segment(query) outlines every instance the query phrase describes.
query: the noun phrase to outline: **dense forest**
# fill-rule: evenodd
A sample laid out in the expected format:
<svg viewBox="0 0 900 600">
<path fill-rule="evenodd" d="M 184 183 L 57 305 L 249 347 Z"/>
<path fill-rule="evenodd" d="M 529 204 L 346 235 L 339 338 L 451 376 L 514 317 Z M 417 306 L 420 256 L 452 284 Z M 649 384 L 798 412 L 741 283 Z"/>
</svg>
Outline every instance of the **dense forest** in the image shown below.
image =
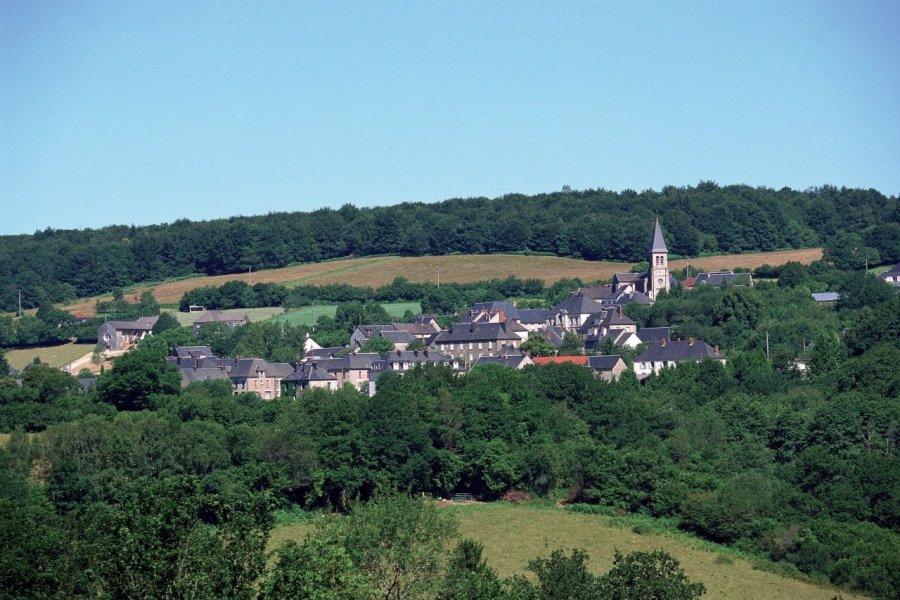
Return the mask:
<svg viewBox="0 0 900 600">
<path fill-rule="evenodd" d="M 344 257 L 382 254 L 437 255 L 452 253 L 534 252 L 593 259 L 644 261 L 654 216 L 660 217 L 672 255 L 692 256 L 704 253 L 732 253 L 825 245 L 834 251 L 834 259 L 846 267 L 900 260 L 900 210 L 896 196 L 887 197 L 874 190 L 824 187 L 801 191 L 719 185 L 704 181 L 694 187 L 615 192 L 603 190 L 566 191 L 533 196 L 509 195 L 499 198 L 454 199 L 431 204 L 411 203 L 379 208 L 358 208 L 348 204 L 340 208 L 198 222 L 182 220 L 167 225 L 106 227 L 94 230 L 44 230 L 31 235 L 5 236 L 0 240 L 0 310 L 15 310 L 20 289 L 25 309 L 99 294 L 138 282 L 155 281 L 193 274 L 227 274 Z"/>
<path fill-rule="evenodd" d="M 680 529 L 778 563 L 783 570 L 895 599 L 900 583 L 900 466 L 896 444 L 900 407 L 900 296 L 872 275 L 839 270 L 821 261 L 809 267 L 793 264 L 771 269 L 780 279 L 750 288 L 675 290 L 650 307 L 632 306 L 627 311 L 641 325 L 675 325 L 677 335 L 703 338 L 727 348 L 728 362 L 687 363 L 640 383 L 628 372 L 611 384 L 574 365 L 551 365 L 518 371 L 495 365 L 477 368 L 464 377 L 444 368 L 419 368 L 404 375 L 385 374 L 373 398 L 349 388 L 266 401 L 250 394 L 235 396 L 220 381 L 180 388 L 178 374 L 163 360 L 170 344 L 192 339 L 188 330 L 176 327 L 163 331 L 123 358 L 86 394 L 69 375 L 42 366 L 27 370 L 22 387 L 0 378 L 0 423 L 13 436 L 0 453 L 0 535 L 8 541 L 1 572 L 30 597 L 127 597 L 136 589 L 175 590 L 188 585 L 215 595 L 278 597 L 333 564 L 333 578 L 351 598 L 357 585 L 373 585 L 366 561 L 353 548 L 379 547 L 379 542 L 353 537 L 352 515 L 385 490 L 440 495 L 466 491 L 489 501 L 518 490 L 564 501 L 575 510 L 605 514 L 634 513 L 663 518 Z M 277 563 L 289 571 L 267 571 L 262 550 L 276 507 L 351 512 L 303 544 L 282 547 Z M 303 343 L 305 329 L 258 322 L 209 340 L 220 352 L 282 357 Z M 451 595 L 447 598 L 564 597 L 525 589 L 523 581 L 495 581 L 486 570 L 483 595 Z M 375 315 L 378 306 L 351 301 L 318 325 L 348 334 L 353 310 Z M 573 573 L 585 557 L 555 553 L 532 564 L 537 576 L 554 566 Z M 836 307 L 817 306 L 808 290 L 823 283 L 844 293 Z M 180 560 L 213 575 L 195 582 L 177 568 Z M 590 582 L 590 597 L 605 598 L 609 574 Z M 456 563 L 443 561 L 439 589 L 446 589 Z M 809 362 L 805 376 L 794 368 L 791 358 L 799 354 Z M 382 518 L 395 526 L 416 511 L 408 506 L 400 516 Z M 439 598 L 435 587 L 409 597 Z M 481 565 L 474 551 L 465 564 Z"/>
</svg>

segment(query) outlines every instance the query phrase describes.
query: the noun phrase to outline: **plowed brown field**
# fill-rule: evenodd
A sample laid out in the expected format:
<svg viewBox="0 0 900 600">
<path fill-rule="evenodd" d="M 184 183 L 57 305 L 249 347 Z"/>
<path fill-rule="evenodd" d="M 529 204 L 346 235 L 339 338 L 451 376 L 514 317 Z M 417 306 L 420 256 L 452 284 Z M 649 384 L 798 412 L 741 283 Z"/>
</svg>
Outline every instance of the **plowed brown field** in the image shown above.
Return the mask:
<svg viewBox="0 0 900 600">
<path fill-rule="evenodd" d="M 413 282 L 457 282 L 461 283 L 498 278 L 503 279 L 511 275 L 524 279 L 537 278 L 551 284 L 563 278 L 578 278 L 588 281 L 611 278 L 614 273 L 630 270 L 631 264 L 612 262 L 598 262 L 546 256 L 496 255 L 451 255 L 445 256 L 403 257 L 389 256 L 349 259 L 300 265 L 257 272 L 185 279 L 148 286 L 137 286 L 124 296 L 134 302 L 144 290 L 151 289 L 159 303 L 178 303 L 185 292 L 202 286 L 217 286 L 231 280 L 241 280 L 249 283 L 270 282 L 291 286 L 311 284 L 316 285 L 339 283 L 375 287 L 389 283 L 400 275 Z M 680 269 L 689 263 L 693 270 L 715 270 L 739 268 L 754 268 L 765 264 L 780 265 L 792 260 L 807 264 L 822 257 L 822 249 L 816 248 L 788 251 L 708 257 L 671 261 L 672 268 Z M 72 312 L 93 314 L 96 298 L 79 301 L 64 308 Z M 110 300 L 111 295 L 99 299 Z"/>
</svg>

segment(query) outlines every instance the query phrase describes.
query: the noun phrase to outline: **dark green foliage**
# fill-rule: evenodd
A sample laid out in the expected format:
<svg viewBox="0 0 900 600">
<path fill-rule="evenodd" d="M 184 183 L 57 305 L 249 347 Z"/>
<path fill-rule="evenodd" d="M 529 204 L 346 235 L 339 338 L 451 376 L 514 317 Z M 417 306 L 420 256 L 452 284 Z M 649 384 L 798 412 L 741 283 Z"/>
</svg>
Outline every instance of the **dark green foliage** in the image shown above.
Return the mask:
<svg viewBox="0 0 900 600">
<path fill-rule="evenodd" d="M 18 288 L 23 290 L 24 308 L 96 295 L 141 281 L 156 281 L 199 273 L 219 275 L 286 266 L 293 263 L 378 254 L 425 255 L 527 251 L 595 259 L 644 261 L 650 223 L 658 214 L 669 238 L 671 252 L 689 257 L 703 252 L 722 253 L 808 247 L 825 242 L 827 256 L 846 268 L 862 268 L 866 261 L 893 260 L 897 252 L 897 199 L 869 190 L 826 187 L 801 191 L 754 188 L 738 185 L 712 188 L 702 185 L 683 188 L 667 187 L 658 192 L 618 193 L 600 189 L 531 196 L 509 196 L 492 200 L 482 198 L 373 208 L 320 209 L 311 213 L 284 213 L 201 222 L 179 221 L 172 224 L 143 227 L 116 226 L 84 231 L 43 231 L 30 236 L 4 236 L 0 251 L 0 305 L 7 312 L 16 309 Z M 264 299 L 266 305 L 279 305 L 290 300 L 262 284 L 234 284 L 227 299 L 247 306 Z M 425 301 L 429 311 L 454 305 L 453 288 L 442 288 Z M 219 309 L 214 299 L 197 297 L 196 303 Z M 584 215 L 582 219 L 569 219 L 570 214 Z"/>
<path fill-rule="evenodd" d="M 7 528 L 46 517 L 48 546 L 11 545 L 9 570 L 23 569 L 21 557 L 31 551 L 49 573 L 21 579 L 31 591 L 57 584 L 71 596 L 88 595 L 119 575 L 83 566 L 106 561 L 105 545 L 142 544 L 149 579 L 176 591 L 181 584 L 162 566 L 168 554 L 137 533 L 118 538 L 100 524 L 107 522 L 159 533 L 135 511 L 135 495 L 159 488 L 162 497 L 186 496 L 185 505 L 148 505 L 190 532 L 192 565 L 231 577 L 203 548 L 217 548 L 220 523 L 210 499 L 232 502 L 270 493 L 282 506 L 327 507 L 354 512 L 385 486 L 416 495 L 467 492 L 488 500 L 515 489 L 536 495 L 568 492 L 568 501 L 591 503 L 590 510 L 664 516 L 701 536 L 786 563 L 785 567 L 888 598 L 897 587 L 900 492 L 896 442 L 900 419 L 900 339 L 896 294 L 875 280 L 815 262 L 790 285 L 759 283 L 752 289 L 704 289 L 668 293 L 651 307 L 629 308 L 645 325 L 675 325 L 675 337 L 694 337 L 720 344 L 729 362 L 685 363 L 639 383 L 630 372 L 608 384 L 576 364 L 533 366 L 519 371 L 492 364 L 461 377 L 447 368 L 427 367 L 382 377 L 374 398 L 349 388 L 265 401 L 252 394 L 232 396 L 229 385 L 216 382 L 181 387 L 161 358 L 185 330 L 169 329 L 122 357 L 96 390 L 84 395 L 69 376 L 46 368 L 31 367 L 21 388 L 8 378 L 0 381 L 0 425 L 6 430 L 44 430 L 33 444 L 22 432 L 12 435 L 4 472 L 15 475 L 8 487 L 19 503 Z M 398 515 L 384 507 L 384 514 L 353 533 L 359 541 L 345 546 L 349 530 L 335 525 L 328 536 L 283 551 L 266 580 L 253 583 L 264 594 L 363 597 L 373 586 L 382 558 L 365 558 L 353 548 L 373 548 L 375 538 L 410 539 Z M 483 564 L 477 547 L 462 543 L 445 570 L 439 567 L 421 588 L 451 598 L 543 598 L 543 591 L 521 578 L 501 580 Z M 291 357 L 302 345 L 307 329 L 263 323 L 210 335 L 210 341 L 229 352 Z M 586 586 L 583 594 L 613 594 L 604 577 L 585 576 L 578 555 L 559 554 L 537 563 L 544 579 Z M 349 286 L 328 290 L 350 304 L 315 333 L 347 337 L 353 321 L 378 316 L 378 308 Z M 810 298 L 809 289 L 836 289 L 858 287 L 846 306 L 822 308 Z M 626 572 L 678 573 L 660 556 L 618 562 Z M 811 360 L 805 378 L 791 367 L 796 356 Z M 407 293 L 414 285 L 399 279 L 388 289 L 393 294 Z M 505 279 L 490 285 L 514 290 L 526 283 Z M 199 506 L 197 528 L 180 521 Z M 408 560 L 399 547 L 390 546 L 395 565 Z M 41 479 L 41 487 L 23 487 L 25 474 Z M 544 290 L 546 297 L 562 292 L 570 282 Z M 72 556 L 70 540 L 77 541 L 80 554 Z M 194 582 L 208 595 L 208 583 Z"/>
<path fill-rule="evenodd" d="M 154 395 L 176 394 L 180 387 L 180 375 L 175 367 L 166 363 L 164 357 L 148 350 L 138 349 L 127 353 L 118 358 L 112 369 L 101 377 L 97 385 L 100 398 L 122 410 L 140 410 L 152 407 L 152 399 Z"/>
<path fill-rule="evenodd" d="M 543 599 L 550 600 L 568 600 L 576 598 L 587 600 L 599 600 L 603 598 L 597 578 L 590 573 L 587 568 L 588 554 L 581 550 L 575 549 L 569 557 L 561 550 L 554 550 L 548 558 L 538 558 L 529 562 L 528 569 L 534 573 L 538 580 L 538 588 Z"/>
<path fill-rule="evenodd" d="M 608 573 L 600 578 L 600 583 L 603 593 L 601 597 L 613 600 L 693 600 L 701 597 L 705 592 L 705 586 L 701 583 L 693 583 L 686 577 L 677 560 L 660 549 L 650 552 L 637 551 L 624 556 L 617 551 L 614 558 L 614 566 Z"/>
<path fill-rule="evenodd" d="M 558 350 L 559 356 L 569 356 L 580 355 L 584 353 L 584 343 L 583 339 L 572 331 L 567 331 L 564 336 Z"/>
</svg>

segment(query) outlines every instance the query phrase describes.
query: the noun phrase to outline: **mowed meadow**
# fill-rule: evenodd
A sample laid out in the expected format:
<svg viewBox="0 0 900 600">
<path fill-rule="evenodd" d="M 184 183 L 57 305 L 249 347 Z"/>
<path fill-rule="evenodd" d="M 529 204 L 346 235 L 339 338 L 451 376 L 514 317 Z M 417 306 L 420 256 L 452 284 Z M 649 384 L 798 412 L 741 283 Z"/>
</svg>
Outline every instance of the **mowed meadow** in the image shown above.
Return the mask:
<svg viewBox="0 0 900 600">
<path fill-rule="evenodd" d="M 615 550 L 626 554 L 632 551 L 662 549 L 678 559 L 687 576 L 693 581 L 702 582 L 707 588 L 704 600 L 829 600 L 840 594 L 844 600 L 862 599 L 867 597 L 812 582 L 782 576 L 753 567 L 756 563 L 750 559 L 738 557 L 726 550 L 714 551 L 710 545 L 681 534 L 647 532 L 634 533 L 633 519 L 584 514 L 547 506 L 517 505 L 504 502 L 450 506 L 442 510 L 452 510 L 458 518 L 460 536 L 474 539 L 484 545 L 484 556 L 490 566 L 502 576 L 526 574 L 528 561 L 540 556 L 546 556 L 559 547 L 569 552 L 576 547 L 587 551 L 590 557 L 589 569 L 596 574 L 604 573 L 612 567 Z M 287 540 L 301 541 L 315 526 L 304 523 L 277 526 L 270 539 L 269 550 L 274 550 Z"/>
<path fill-rule="evenodd" d="M 201 276 L 132 287 L 126 290 L 126 300 L 136 301 L 145 290 L 150 289 L 160 304 L 177 304 L 185 292 L 203 286 L 219 286 L 228 281 L 239 280 L 249 283 L 280 283 L 288 286 L 338 284 L 373 287 L 389 284 L 397 277 L 401 276 L 412 282 L 448 282 L 465 283 L 510 277 L 542 279 L 548 285 L 565 278 L 578 278 L 584 281 L 609 279 L 617 272 L 630 271 L 631 263 L 591 261 L 560 257 L 493 254 L 489 255 L 457 255 L 412 257 L 386 256 L 347 259 L 297 265 L 284 268 L 216 276 Z M 670 266 L 674 271 L 689 265 L 694 270 L 715 270 L 741 268 L 755 268 L 766 264 L 777 265 L 792 261 L 808 264 L 822 257 L 822 248 L 705 257 L 671 261 Z M 111 300 L 111 296 L 87 299 L 65 306 L 68 311 L 92 315 L 97 300 Z"/>
</svg>

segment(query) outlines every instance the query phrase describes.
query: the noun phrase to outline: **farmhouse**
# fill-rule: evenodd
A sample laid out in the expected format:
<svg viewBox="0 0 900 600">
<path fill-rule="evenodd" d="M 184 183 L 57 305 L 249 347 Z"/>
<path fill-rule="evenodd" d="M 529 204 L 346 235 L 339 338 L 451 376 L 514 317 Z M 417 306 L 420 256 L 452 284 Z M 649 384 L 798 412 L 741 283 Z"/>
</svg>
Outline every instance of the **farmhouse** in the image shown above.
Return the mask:
<svg viewBox="0 0 900 600">
<path fill-rule="evenodd" d="M 105 351 L 118 351 L 125 350 L 147 337 L 152 335 L 152 329 L 160 316 L 142 317 L 133 321 L 107 321 L 98 327 L 98 343 Z"/>
<path fill-rule="evenodd" d="M 207 310 L 198 319 L 194 321 L 193 328 L 194 335 L 199 335 L 201 328 L 207 324 L 217 322 L 223 323 L 228 326 L 231 331 L 239 327 L 245 325 L 249 322 L 246 314 L 230 314 L 217 310 Z"/>
</svg>

